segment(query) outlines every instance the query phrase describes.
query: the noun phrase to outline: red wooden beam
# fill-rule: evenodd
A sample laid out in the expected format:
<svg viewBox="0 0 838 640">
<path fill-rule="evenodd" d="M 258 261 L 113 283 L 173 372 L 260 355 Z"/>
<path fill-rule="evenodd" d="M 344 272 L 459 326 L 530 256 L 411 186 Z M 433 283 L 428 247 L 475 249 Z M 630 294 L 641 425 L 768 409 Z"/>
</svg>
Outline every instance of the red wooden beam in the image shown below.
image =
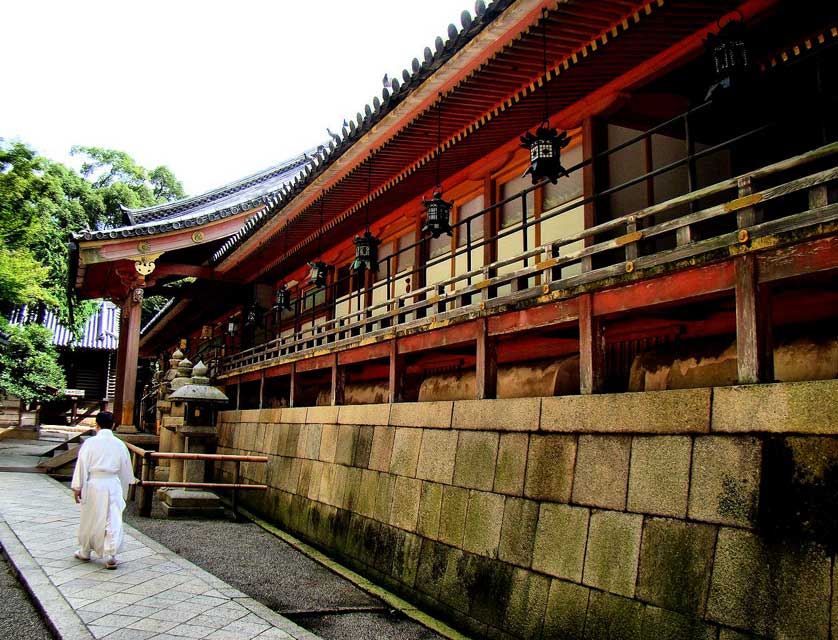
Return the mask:
<svg viewBox="0 0 838 640">
<path fill-rule="evenodd" d="M 477 327 L 476 322 L 472 321 L 403 337 L 398 339 L 398 350 L 401 354 L 414 352 L 466 343 L 475 341 L 477 336 Z"/>
<path fill-rule="evenodd" d="M 838 236 L 832 236 L 816 240 L 778 249 L 772 252 L 757 255 L 759 282 L 769 282 L 797 276 L 838 269 Z"/>
<path fill-rule="evenodd" d="M 379 343 L 367 345 L 339 353 L 338 359 L 339 365 L 345 365 L 354 364 L 376 359 L 389 358 L 390 352 L 390 345 L 391 339 Z"/>
<path fill-rule="evenodd" d="M 295 363 L 297 373 L 307 372 L 325 369 L 329 369 L 333 366 L 335 356 L 332 354 L 324 354 L 324 355 L 307 358 L 300 360 Z"/>
<path fill-rule="evenodd" d="M 731 260 L 633 283 L 612 289 L 600 291 L 593 294 L 593 315 L 597 317 L 642 308 L 646 308 L 669 303 L 678 303 L 734 289 L 734 269 Z"/>
<path fill-rule="evenodd" d="M 578 319 L 578 300 L 574 298 L 518 311 L 513 311 L 490 317 L 488 321 L 488 334 L 494 336 L 513 333 L 523 330 L 573 323 Z"/>
</svg>

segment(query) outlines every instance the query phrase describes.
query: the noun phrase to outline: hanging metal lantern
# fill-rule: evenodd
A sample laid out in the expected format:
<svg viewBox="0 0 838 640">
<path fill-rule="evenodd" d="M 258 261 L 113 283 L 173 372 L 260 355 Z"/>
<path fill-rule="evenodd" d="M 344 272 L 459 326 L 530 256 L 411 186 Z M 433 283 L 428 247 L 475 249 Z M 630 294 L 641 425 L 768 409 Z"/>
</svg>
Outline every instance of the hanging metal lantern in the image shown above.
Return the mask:
<svg viewBox="0 0 838 640">
<path fill-rule="evenodd" d="M 544 123 L 537 128 L 535 134 L 528 132 L 520 138 L 521 146 L 528 149 L 530 153 L 530 165 L 523 175 L 532 175 L 532 184 L 536 184 L 545 177 L 555 185 L 559 177 L 569 175 L 565 168 L 561 165 L 561 149 L 567 146 L 570 140 L 566 131 L 559 133 Z"/>
<path fill-rule="evenodd" d="M 290 292 L 285 284 L 284 284 L 275 290 L 275 301 L 274 310 L 291 310 L 291 297 Z"/>
<path fill-rule="evenodd" d="M 257 325 L 259 321 L 260 317 L 260 313 L 261 309 L 256 304 L 249 306 L 246 312 L 245 319 L 245 326 L 252 327 Z"/>
<path fill-rule="evenodd" d="M 355 259 L 351 266 L 353 271 L 361 271 L 365 269 L 369 269 L 374 272 L 378 271 L 377 248 L 381 241 L 376 238 L 368 230 L 363 234 L 355 237 L 353 241 L 355 246 Z"/>
<path fill-rule="evenodd" d="M 230 318 L 227 323 L 227 333 L 229 336 L 233 336 L 237 335 L 239 329 L 239 325 L 238 321 L 234 318 Z"/>
<path fill-rule="evenodd" d="M 452 236 L 452 230 L 450 224 L 450 213 L 453 202 L 444 201 L 440 190 L 434 190 L 432 200 L 422 199 L 422 203 L 426 210 L 426 223 L 422 230 L 423 233 L 430 232 L 433 238 L 437 238 L 444 233 Z"/>
<path fill-rule="evenodd" d="M 750 73 L 750 58 L 747 46 L 746 32 L 744 24 L 741 20 L 732 19 L 720 27 L 717 34 L 709 34 L 704 43 L 711 60 L 714 81 L 707 94 L 706 99 L 711 98 L 714 93 L 720 89 L 726 90 L 737 86 Z"/>
<path fill-rule="evenodd" d="M 319 260 L 314 262 L 308 263 L 310 270 L 309 278 L 314 285 L 318 288 L 326 286 L 328 275 L 328 265 Z"/>
</svg>

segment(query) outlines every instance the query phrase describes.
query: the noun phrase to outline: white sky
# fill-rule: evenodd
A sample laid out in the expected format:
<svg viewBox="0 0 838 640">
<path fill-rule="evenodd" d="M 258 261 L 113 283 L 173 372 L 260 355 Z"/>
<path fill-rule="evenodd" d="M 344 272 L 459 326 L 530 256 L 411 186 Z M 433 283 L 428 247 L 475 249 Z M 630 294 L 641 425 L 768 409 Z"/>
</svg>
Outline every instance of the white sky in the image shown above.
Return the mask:
<svg viewBox="0 0 838 640">
<path fill-rule="evenodd" d="M 460 28 L 460 11 L 473 8 L 472 0 L 264 0 L 208 1 L 178 0 L 49 2 L 24 0 L 0 3 L 3 66 L 0 105 L 0 138 L 23 140 L 51 159 L 69 163 L 69 148 L 75 144 L 124 150 L 146 167 L 168 164 L 191 196 L 277 163 L 328 139 L 326 126 L 337 132 L 344 118 L 352 117 L 381 92 L 384 73 L 401 80 L 401 73 L 439 35 L 445 39 L 449 22 Z"/>
</svg>

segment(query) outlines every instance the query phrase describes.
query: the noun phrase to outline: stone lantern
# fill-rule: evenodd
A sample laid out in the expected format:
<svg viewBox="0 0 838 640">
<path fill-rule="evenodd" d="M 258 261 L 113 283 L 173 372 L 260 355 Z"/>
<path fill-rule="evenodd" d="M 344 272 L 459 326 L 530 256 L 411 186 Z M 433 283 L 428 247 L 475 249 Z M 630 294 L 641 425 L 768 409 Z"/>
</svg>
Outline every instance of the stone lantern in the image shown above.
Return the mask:
<svg viewBox="0 0 838 640">
<path fill-rule="evenodd" d="M 209 384 L 208 370 L 204 362 L 199 362 L 191 369 L 192 377 L 176 387 L 168 399 L 174 406 L 182 410 L 182 422 L 174 428 L 184 440 L 183 452 L 188 453 L 209 453 L 214 451 L 217 434 L 216 429 L 217 407 L 228 401 L 227 395 Z M 211 492 L 200 489 L 169 487 L 157 493 L 167 516 L 216 517 L 223 515 L 223 508 L 218 497 Z M 203 460 L 185 460 L 179 478 L 174 475 L 174 465 L 168 480 L 198 483 L 205 483 L 207 463 Z"/>
</svg>

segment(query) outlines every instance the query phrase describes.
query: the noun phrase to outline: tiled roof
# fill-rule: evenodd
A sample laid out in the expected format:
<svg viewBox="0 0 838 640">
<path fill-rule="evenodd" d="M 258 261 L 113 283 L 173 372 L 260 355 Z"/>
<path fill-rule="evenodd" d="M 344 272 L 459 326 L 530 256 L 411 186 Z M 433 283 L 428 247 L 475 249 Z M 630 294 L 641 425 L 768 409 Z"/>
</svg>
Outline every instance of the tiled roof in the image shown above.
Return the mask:
<svg viewBox="0 0 838 640">
<path fill-rule="evenodd" d="M 495 0 L 487 6 L 484 0 L 475 0 L 475 18 L 465 9 L 461 15 L 461 29 L 451 23 L 447 28 L 446 39 L 436 36 L 433 51 L 429 46 L 424 49 L 422 60 L 414 57 L 410 69 L 402 70 L 402 79 L 394 78 L 390 80 L 390 89 L 384 87 L 381 99 L 374 97 L 371 104 L 365 105 L 363 114 L 359 111 L 354 119 L 350 119 L 339 134 L 332 134 L 332 139 L 327 146 L 319 148 L 313 157 L 313 162 L 306 165 L 281 193 L 277 201 L 269 205 L 264 215 L 229 238 L 213 256 L 211 262 L 217 264 L 245 239 L 300 193 L 320 174 L 399 104 L 415 89 L 434 73 L 504 11 L 515 0 Z"/>
<path fill-rule="evenodd" d="M 108 301 L 102 301 L 97 310 L 86 322 L 82 333 L 78 339 L 74 340 L 71 332 L 59 322 L 58 318 L 49 310 L 44 311 L 43 325 L 52 331 L 52 345 L 59 347 L 69 347 L 99 350 L 116 350 L 118 343 L 120 308 Z M 30 307 L 24 306 L 15 310 L 10 319 L 10 325 L 22 325 L 33 320 Z"/>
<path fill-rule="evenodd" d="M 275 190 L 290 178 L 295 176 L 310 160 L 315 148 L 277 165 L 199 195 L 140 209 L 123 209 L 133 225 L 177 217 L 193 213 L 197 210 L 204 210 L 208 207 L 215 208 L 229 205 L 231 201 L 239 201 L 250 198 L 254 194 L 260 196 Z"/>
<path fill-rule="evenodd" d="M 100 230 L 89 229 L 73 234 L 74 239 L 83 241 L 127 238 L 150 235 L 191 228 L 238 214 L 255 208 L 262 207 L 245 225 L 259 219 L 267 208 L 278 201 L 281 193 L 312 159 L 312 152 L 306 152 L 284 163 L 202 195 L 156 206 L 127 212 L 133 223 L 127 226 Z"/>
</svg>

